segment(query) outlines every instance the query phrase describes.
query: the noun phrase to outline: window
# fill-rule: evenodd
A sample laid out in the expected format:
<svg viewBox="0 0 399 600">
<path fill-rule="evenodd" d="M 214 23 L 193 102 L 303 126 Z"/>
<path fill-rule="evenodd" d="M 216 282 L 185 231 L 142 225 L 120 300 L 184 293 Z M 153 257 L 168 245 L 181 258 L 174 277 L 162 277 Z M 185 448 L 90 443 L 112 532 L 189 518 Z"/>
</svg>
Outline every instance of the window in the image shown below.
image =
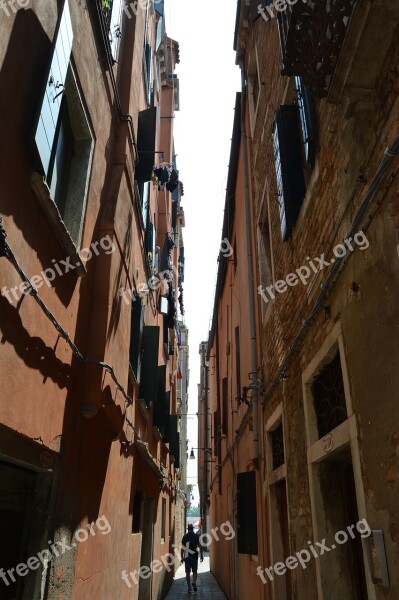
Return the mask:
<svg viewBox="0 0 399 600">
<path fill-rule="evenodd" d="M 48 174 L 48 180 L 51 196 L 57 207 L 60 215 L 76 246 L 79 247 L 83 228 L 88 179 L 92 155 L 93 140 L 80 97 L 73 71 L 69 67 L 65 85 L 65 94 L 62 100 L 58 124 L 54 140 Z"/>
<path fill-rule="evenodd" d="M 217 411 L 216 410 L 213 414 L 213 419 L 214 441 L 213 439 L 214 445 L 214 454 L 217 458 L 219 455 L 219 442 L 218 444 L 219 438 L 219 416 Z M 206 456 L 204 458 L 206 461 Z"/>
<path fill-rule="evenodd" d="M 155 271 L 156 257 L 156 228 L 152 222 L 148 222 L 145 233 L 145 247 L 150 266 L 151 271 L 153 272 Z"/>
<path fill-rule="evenodd" d="M 317 147 L 317 132 L 316 119 L 311 95 L 308 89 L 304 85 L 301 77 L 296 76 L 295 79 L 296 94 L 299 111 L 301 129 L 304 147 L 305 159 L 309 166 L 313 167 L 315 162 Z"/>
<path fill-rule="evenodd" d="M 162 504 L 161 523 L 161 541 L 164 542 L 166 537 L 166 499 L 162 497 Z"/>
<path fill-rule="evenodd" d="M 178 415 L 169 415 L 169 427 L 168 431 L 169 433 L 169 437 L 168 441 L 170 445 L 170 455 L 174 457 L 174 464 L 175 468 L 180 468 L 180 438 L 179 423 L 179 419 Z"/>
<path fill-rule="evenodd" d="M 235 340 L 236 362 L 236 388 L 237 398 L 241 398 L 241 377 L 240 370 L 241 366 L 240 355 L 240 331 L 238 325 L 235 329 Z"/>
<path fill-rule="evenodd" d="M 113 59 L 116 63 L 118 57 L 120 42 L 122 36 L 121 27 L 123 0 L 100 0 L 108 32 L 110 46 Z"/>
<path fill-rule="evenodd" d="M 323 367 L 322 371 L 315 378 L 312 385 L 312 392 L 314 400 L 314 405 L 316 414 L 319 437 L 323 437 L 342 423 L 348 418 L 345 396 L 344 385 L 339 353 L 339 351 L 332 361 Z"/>
<path fill-rule="evenodd" d="M 283 240 L 287 240 L 289 237 L 298 217 L 305 194 L 305 185 L 302 161 L 302 153 L 299 128 L 298 109 L 297 105 L 281 105 L 277 111 L 273 134 L 273 141 L 278 199 L 281 227 Z"/>
<path fill-rule="evenodd" d="M 136 382 L 140 384 L 141 366 L 141 347 L 143 330 L 144 314 L 143 304 L 141 298 L 136 297 L 132 304 L 131 328 L 130 347 L 130 366 L 135 377 Z"/>
<path fill-rule="evenodd" d="M 255 112 L 257 107 L 259 95 L 259 77 L 257 71 L 256 73 L 253 80 L 253 100 Z"/>
<path fill-rule="evenodd" d="M 59 227 L 67 229 L 70 237 L 76 247 L 80 245 L 83 227 L 88 183 L 93 149 L 93 138 L 74 73 L 70 63 L 73 37 L 68 1 L 66 0 L 54 38 L 53 51 L 49 68 L 46 74 L 45 85 L 34 136 L 35 144 L 37 169 L 46 179 L 48 188 L 34 184 L 35 191 L 49 219 Z"/>
<path fill-rule="evenodd" d="M 272 447 L 272 452 L 273 470 L 278 468 L 285 463 L 284 443 L 283 432 L 283 426 L 282 421 L 274 430 L 270 432 L 271 441 Z"/>
<path fill-rule="evenodd" d="M 157 391 L 158 355 L 160 328 L 157 326 L 144 326 L 142 340 L 141 369 L 141 375 L 139 397 L 140 399 L 144 399 L 148 407 L 157 399 Z"/>
<path fill-rule="evenodd" d="M 237 536 L 238 554 L 258 555 L 257 507 L 256 494 L 256 471 L 237 474 Z"/>
<path fill-rule="evenodd" d="M 157 107 L 151 107 L 147 109 L 139 112 L 138 120 L 137 141 L 138 156 L 139 160 L 135 172 L 135 178 L 139 184 L 143 182 L 150 182 L 152 177 L 153 167 L 155 163 L 155 148 L 156 138 L 157 116 Z"/>
<path fill-rule="evenodd" d="M 222 409 L 223 413 L 222 418 L 222 431 L 224 435 L 228 435 L 228 381 L 225 377 L 222 381 Z"/>
<path fill-rule="evenodd" d="M 143 496 L 142 492 L 136 490 L 134 495 L 133 502 L 133 508 L 132 529 L 132 533 L 139 533 L 141 530 L 141 522 L 142 506 Z"/>
</svg>

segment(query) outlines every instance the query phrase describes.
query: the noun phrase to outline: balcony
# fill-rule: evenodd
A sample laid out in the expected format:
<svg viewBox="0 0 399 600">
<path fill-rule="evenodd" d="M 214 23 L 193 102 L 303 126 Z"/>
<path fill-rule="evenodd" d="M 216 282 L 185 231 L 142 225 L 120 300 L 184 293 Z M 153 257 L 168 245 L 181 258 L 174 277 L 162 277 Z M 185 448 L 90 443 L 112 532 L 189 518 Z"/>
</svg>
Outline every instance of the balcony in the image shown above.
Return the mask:
<svg viewBox="0 0 399 600">
<path fill-rule="evenodd" d="M 344 40 L 354 5 L 354 0 L 310 0 L 306 3 L 300 1 L 291 6 L 287 4 L 285 10 L 277 13 L 280 44 L 283 63 L 282 74 L 290 77 L 295 76 L 301 76 L 305 86 L 309 88 L 314 96 L 321 98 L 327 96 L 330 81 L 334 71 Z"/>
</svg>

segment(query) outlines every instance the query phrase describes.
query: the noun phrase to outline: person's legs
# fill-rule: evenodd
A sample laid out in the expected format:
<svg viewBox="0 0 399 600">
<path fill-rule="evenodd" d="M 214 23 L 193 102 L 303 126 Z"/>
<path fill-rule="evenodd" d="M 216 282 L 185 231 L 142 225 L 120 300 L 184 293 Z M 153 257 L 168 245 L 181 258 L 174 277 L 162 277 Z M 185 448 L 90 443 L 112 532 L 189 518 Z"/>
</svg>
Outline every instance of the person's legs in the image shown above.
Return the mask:
<svg viewBox="0 0 399 600">
<path fill-rule="evenodd" d="M 198 566 L 198 557 L 194 557 L 192 558 L 193 562 L 193 587 L 194 591 L 197 591 L 196 580 L 197 582 Z"/>
<path fill-rule="evenodd" d="M 191 581 L 190 576 L 192 565 L 191 567 L 190 557 L 187 557 L 185 560 L 185 567 L 186 579 L 188 590 L 189 591 L 191 591 Z"/>
</svg>

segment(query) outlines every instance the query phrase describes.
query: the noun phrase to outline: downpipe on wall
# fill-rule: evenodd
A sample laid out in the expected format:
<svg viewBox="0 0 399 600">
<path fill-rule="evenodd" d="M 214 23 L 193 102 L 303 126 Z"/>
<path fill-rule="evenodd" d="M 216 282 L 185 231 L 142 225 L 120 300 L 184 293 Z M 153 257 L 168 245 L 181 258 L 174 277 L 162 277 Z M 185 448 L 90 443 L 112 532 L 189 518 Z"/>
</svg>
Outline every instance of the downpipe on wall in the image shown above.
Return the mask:
<svg viewBox="0 0 399 600">
<path fill-rule="evenodd" d="M 255 468 L 259 474 L 259 491 L 257 495 L 260 501 L 260 525 L 257 530 L 263 532 L 265 529 L 263 521 L 264 517 L 264 513 L 262 509 L 263 500 L 263 482 L 262 471 L 259 467 L 259 451 L 258 428 L 259 397 L 263 394 L 263 384 L 257 377 L 257 359 L 256 336 L 255 305 L 253 262 L 252 246 L 251 239 L 251 214 L 249 184 L 249 169 L 246 119 L 247 89 L 244 57 L 239 64 L 241 71 L 241 138 L 243 158 L 244 184 L 245 204 L 246 226 L 246 235 L 248 270 L 248 280 L 250 323 L 251 369 L 251 382 L 249 387 L 252 391 L 253 427 L 253 460 Z M 262 559 L 266 559 L 266 536 L 262 535 L 257 538 L 261 545 L 262 551 Z M 267 586 L 262 586 L 261 597 L 268 598 Z M 262 442 L 262 454 L 264 461 L 266 460 L 265 453 L 265 449 Z M 262 429 L 263 427 L 263 401 L 262 403 Z"/>
<path fill-rule="evenodd" d="M 240 61 L 241 77 L 241 138 L 243 158 L 245 206 L 247 258 L 249 303 L 250 329 L 251 377 L 251 383 L 249 387 L 252 391 L 253 427 L 253 459 L 256 470 L 258 469 L 259 461 L 258 430 L 258 413 L 259 385 L 257 379 L 256 327 L 255 316 L 254 278 L 253 273 L 253 260 L 251 238 L 251 215 L 250 206 L 249 183 L 248 151 L 247 144 L 246 119 L 246 110 L 247 94 L 245 70 L 244 62 Z"/>
</svg>

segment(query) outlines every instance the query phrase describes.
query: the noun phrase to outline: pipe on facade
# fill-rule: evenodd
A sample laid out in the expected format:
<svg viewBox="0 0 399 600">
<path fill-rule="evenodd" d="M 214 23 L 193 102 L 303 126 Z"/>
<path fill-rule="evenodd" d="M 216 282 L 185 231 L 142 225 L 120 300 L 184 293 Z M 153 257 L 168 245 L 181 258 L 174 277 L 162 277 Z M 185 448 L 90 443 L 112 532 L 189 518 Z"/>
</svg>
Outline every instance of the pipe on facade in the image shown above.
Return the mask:
<svg viewBox="0 0 399 600">
<path fill-rule="evenodd" d="M 251 216 L 249 186 L 249 173 L 247 141 L 246 120 L 246 112 L 247 92 L 244 60 L 240 60 L 242 96 L 241 101 L 241 138 L 243 158 L 244 189 L 245 203 L 246 229 L 247 260 L 248 274 L 249 310 L 250 324 L 251 372 L 250 374 L 252 394 L 253 424 L 253 442 L 254 464 L 258 469 L 259 457 L 258 430 L 258 409 L 259 387 L 257 379 L 257 361 L 256 338 L 255 307 L 254 284 L 252 247 L 251 230 Z"/>
</svg>

